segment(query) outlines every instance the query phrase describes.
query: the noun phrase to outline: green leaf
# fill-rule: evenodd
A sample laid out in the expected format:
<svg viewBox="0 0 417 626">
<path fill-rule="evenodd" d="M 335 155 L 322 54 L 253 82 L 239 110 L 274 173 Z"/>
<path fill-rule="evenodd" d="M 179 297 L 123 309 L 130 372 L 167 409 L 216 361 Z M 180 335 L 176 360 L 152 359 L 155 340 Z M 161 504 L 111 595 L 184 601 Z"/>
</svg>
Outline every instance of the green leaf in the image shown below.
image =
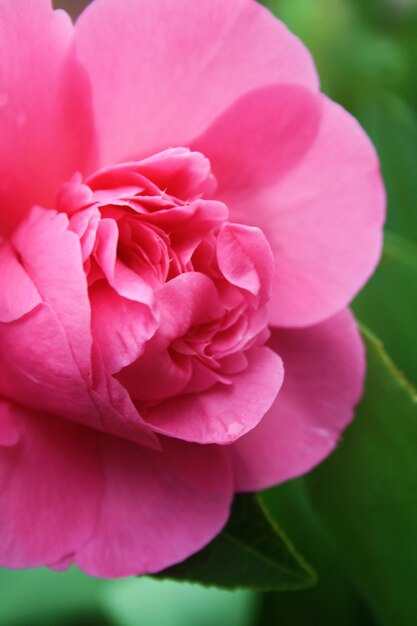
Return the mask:
<svg viewBox="0 0 417 626">
<path fill-rule="evenodd" d="M 354 5 L 359 14 L 373 26 L 386 27 L 391 27 L 391 29 L 395 33 L 401 23 L 408 19 L 412 18 L 416 8 L 415 0 L 351 0 L 352 5 Z M 397 29 L 393 28 L 393 24 L 397 26 Z"/>
<path fill-rule="evenodd" d="M 411 382 L 417 385 L 417 344 L 416 323 L 417 301 L 417 247 L 410 243 L 394 235 L 387 234 L 385 239 L 384 250 L 381 262 L 375 274 L 362 292 L 358 296 L 353 304 L 353 309 L 358 318 L 374 331 L 383 342 L 386 349 L 398 367 L 402 369 Z"/>
<path fill-rule="evenodd" d="M 296 592 L 285 592 L 264 594 L 260 620 L 258 626 L 269 626 L 273 624 L 284 626 L 376 626 L 371 613 L 345 571 L 344 564 L 328 534 L 324 529 L 320 520 L 312 509 L 306 491 L 304 478 L 298 478 L 262 493 L 262 497 L 271 513 L 284 529 L 291 529 L 291 535 L 306 557 L 312 563 L 318 574 L 318 582 L 314 587 Z"/>
<path fill-rule="evenodd" d="M 353 423 L 348 429 L 337 451 L 305 479 L 313 506 L 336 545 L 350 574 L 368 601 L 382 626 L 415 626 L 417 612 L 416 574 L 417 570 L 417 407 L 416 394 L 410 385 L 399 373 L 384 351 L 380 342 L 365 329 L 363 333 L 367 351 L 368 370 L 365 394 Z"/>
<path fill-rule="evenodd" d="M 75 568 L 72 568 L 66 572 L 58 573 L 44 569 L 22 570 L 0 570 L 0 626 L 37 625 L 46 626 L 59 624 L 63 626 L 67 624 L 99 624 L 105 626 L 107 622 L 102 614 L 100 604 L 100 595 L 110 587 L 112 581 L 104 581 L 90 578 Z"/>
<path fill-rule="evenodd" d="M 111 617 L 113 626 L 211 626 L 215 624 L 231 626 L 252 626 L 257 608 L 257 595 L 248 591 L 228 591 L 205 588 L 195 584 L 179 583 L 171 581 L 161 581 L 145 577 L 140 579 L 133 579 L 115 582 L 103 600 L 106 608 L 106 614 Z"/>
<path fill-rule="evenodd" d="M 396 39 L 379 30 L 372 30 L 360 17 L 352 3 L 345 0 L 315 0 L 265 0 L 265 4 L 287 25 L 294 34 L 298 35 L 311 51 L 319 72 L 322 90 L 349 110 L 356 110 L 356 101 L 372 102 L 376 100 L 374 93 L 382 88 L 389 88 L 397 91 L 407 78 L 408 64 L 407 54 Z"/>
<path fill-rule="evenodd" d="M 288 28 L 304 42 L 311 52 L 318 69 L 323 90 L 329 95 L 337 99 L 341 90 L 345 92 L 346 74 L 352 73 L 349 68 L 352 62 L 353 49 L 350 49 L 350 54 L 346 56 L 346 51 L 352 31 L 355 30 L 355 38 L 356 46 L 358 41 L 356 24 L 352 24 L 354 16 L 348 3 L 330 0 L 269 0 L 264 0 L 263 3 L 280 19 L 286 24 Z"/>
<path fill-rule="evenodd" d="M 226 588 L 246 588 L 260 591 L 304 588 L 315 583 L 315 574 L 299 555 L 284 534 L 272 520 L 265 506 L 256 495 L 238 495 L 235 499 L 230 520 L 222 533 L 204 549 L 186 561 L 164 571 L 160 576 L 189 581 Z"/>
<path fill-rule="evenodd" d="M 413 239 L 417 244 L 417 205 L 416 201 L 417 193 L 417 118 L 415 114 L 407 104 L 392 93 L 379 92 L 371 98 L 366 93 L 354 111 L 370 136 L 376 147 L 381 161 L 382 171 L 386 185 L 388 197 L 388 210 L 387 228 L 393 232 L 407 239 Z"/>
<path fill-rule="evenodd" d="M 78 626 L 196 626 L 211 626 L 218 623 L 230 626 L 251 626 L 259 605 L 257 595 L 248 591 L 226 591 L 167 581 L 159 581 L 148 578 L 117 580 L 100 580 L 89 577 L 74 567 L 67 571 L 58 573 L 46 569 L 24 570 L 0 570 L 0 626 Z"/>
</svg>

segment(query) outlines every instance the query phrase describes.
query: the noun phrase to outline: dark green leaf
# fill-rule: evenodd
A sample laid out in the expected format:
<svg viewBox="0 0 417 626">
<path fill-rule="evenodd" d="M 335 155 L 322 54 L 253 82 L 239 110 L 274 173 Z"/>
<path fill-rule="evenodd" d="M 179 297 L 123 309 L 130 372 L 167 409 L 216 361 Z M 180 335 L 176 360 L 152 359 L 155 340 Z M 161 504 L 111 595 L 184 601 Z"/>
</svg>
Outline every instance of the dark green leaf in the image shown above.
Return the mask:
<svg viewBox="0 0 417 626">
<path fill-rule="evenodd" d="M 415 0 L 350 0 L 360 15 L 372 25 L 391 26 L 391 30 L 394 22 L 396 27 L 398 22 L 400 25 L 404 20 L 412 18 L 416 9 Z"/>
<path fill-rule="evenodd" d="M 341 444 L 335 453 L 306 479 L 313 506 L 336 544 L 352 577 L 370 604 L 381 626 L 415 626 L 417 613 L 417 462 L 416 446 L 417 438 L 417 405 L 415 392 L 399 373 L 384 351 L 381 344 L 367 330 L 363 331 L 367 352 L 368 370 L 365 394 L 353 423 L 346 432 Z"/>
<path fill-rule="evenodd" d="M 164 571 L 161 576 L 227 588 L 246 588 L 265 591 L 269 590 L 298 589 L 312 585 L 315 581 L 315 575 L 311 569 L 297 553 L 289 541 L 271 518 L 265 507 L 256 495 L 239 495 L 235 499 L 230 520 L 222 533 L 207 547 L 186 561 Z"/>
<path fill-rule="evenodd" d="M 415 113 L 408 107 L 406 103 L 393 94 L 379 92 L 372 99 L 365 95 L 355 111 L 376 146 L 381 162 L 382 170 L 388 194 L 388 210 L 387 228 L 393 232 L 407 239 L 413 239 L 417 244 L 417 205 L 416 201 L 417 193 L 417 119 Z"/>
<path fill-rule="evenodd" d="M 402 369 L 411 382 L 417 385 L 417 339 L 416 326 L 417 304 L 417 247 L 399 237 L 387 234 L 385 240 L 384 250 L 382 260 L 374 276 L 354 302 L 353 308 L 358 318 L 374 331 L 383 342 L 387 351 L 393 359 L 397 366 Z"/>
<path fill-rule="evenodd" d="M 305 488 L 304 478 L 299 478 L 264 492 L 262 496 L 274 518 L 278 520 L 284 529 L 291 530 L 291 535 L 317 571 L 319 581 L 314 587 L 296 592 L 265 593 L 262 608 L 262 613 L 258 626 L 269 626 L 273 624 L 284 626 L 376 626 L 369 609 L 347 575 L 344 564 L 330 538 L 323 528 L 319 519 L 311 508 Z"/>
</svg>

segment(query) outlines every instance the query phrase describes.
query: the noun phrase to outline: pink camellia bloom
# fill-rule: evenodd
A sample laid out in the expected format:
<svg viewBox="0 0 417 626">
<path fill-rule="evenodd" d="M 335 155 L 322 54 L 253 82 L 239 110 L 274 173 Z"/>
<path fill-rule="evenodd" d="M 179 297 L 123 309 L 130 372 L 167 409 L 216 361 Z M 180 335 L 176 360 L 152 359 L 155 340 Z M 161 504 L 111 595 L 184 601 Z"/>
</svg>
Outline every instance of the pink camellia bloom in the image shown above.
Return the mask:
<svg viewBox="0 0 417 626">
<path fill-rule="evenodd" d="M 313 63 L 304 46 L 256 0 L 94 0 L 74 25 L 63 11 L 53 11 L 49 0 L 0 0 L 0 565 L 14 568 L 44 565 L 59 569 L 74 563 L 93 576 L 113 577 L 157 571 L 182 560 L 208 543 L 226 524 L 233 493 L 262 489 L 306 472 L 329 454 L 352 415 L 363 388 L 364 352 L 355 323 L 346 307 L 374 269 L 380 254 L 385 197 L 375 150 L 355 120 L 320 93 Z"/>
</svg>

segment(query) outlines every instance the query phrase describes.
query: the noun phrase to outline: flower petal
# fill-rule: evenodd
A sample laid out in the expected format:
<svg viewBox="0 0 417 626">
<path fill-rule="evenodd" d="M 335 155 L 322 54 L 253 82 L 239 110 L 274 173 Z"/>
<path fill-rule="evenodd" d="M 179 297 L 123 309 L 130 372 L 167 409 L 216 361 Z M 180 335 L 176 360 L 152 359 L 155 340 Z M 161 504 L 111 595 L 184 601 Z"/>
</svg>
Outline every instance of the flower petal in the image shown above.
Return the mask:
<svg viewBox="0 0 417 626">
<path fill-rule="evenodd" d="M 90 575 L 113 578 L 117 577 L 155 572 L 184 559 L 200 549 L 218 534 L 228 518 L 233 491 L 230 466 L 222 450 L 211 446 L 198 446 L 164 439 L 162 452 L 140 449 L 135 445 L 117 438 L 102 436 L 102 464 L 105 488 L 97 526 L 91 539 L 76 552 L 74 559 L 77 565 Z"/>
<path fill-rule="evenodd" d="M 228 448 L 234 464 L 238 491 L 255 491 L 272 486 L 308 471 L 324 459 L 335 448 L 341 432 L 353 418 L 353 409 L 362 394 L 365 363 L 363 345 L 353 317 L 349 311 L 345 311 L 327 321 L 309 328 L 293 330 L 272 330 L 271 346 L 282 356 L 285 369 L 284 384 L 273 406 L 257 427 Z"/>
<path fill-rule="evenodd" d="M 199 137 L 195 137 L 191 142 L 192 150 L 200 151 L 209 158 L 213 172 L 218 182 L 218 189 L 216 195 L 233 209 L 231 219 L 237 221 L 236 215 L 241 203 L 249 195 L 251 199 L 254 193 L 274 184 L 294 168 L 314 141 L 318 131 L 322 110 L 322 103 L 316 94 L 302 86 L 289 84 L 274 84 L 255 89 L 246 93 L 221 114 Z M 254 203 L 247 209 L 254 222 L 262 208 Z"/>
<path fill-rule="evenodd" d="M 36 411 L 45 412 L 83 424 L 93 428 L 138 441 L 151 447 L 158 447 L 157 439 L 140 417 L 121 385 L 114 379 L 106 380 L 106 373 L 96 367 L 98 381 L 94 385 L 83 377 L 69 347 L 67 337 L 56 315 L 48 305 L 42 304 L 29 314 L 20 319 L 8 324 L 0 324 L 0 396 L 6 397 Z M 88 376 L 92 379 L 92 370 Z"/>
<path fill-rule="evenodd" d="M 157 327 L 157 322 L 150 308 L 146 305 L 119 296 L 105 281 L 98 281 L 89 291 L 92 314 L 92 331 L 95 345 L 99 347 L 106 369 L 109 373 L 114 374 L 131 364 L 143 353 L 146 343 L 154 333 Z"/>
<path fill-rule="evenodd" d="M 54 563 L 84 543 L 94 530 L 102 487 L 95 438 L 89 430 L 67 421 L 49 417 L 14 406 L 9 404 L 9 409 L 17 423 L 21 439 L 13 447 L 0 447 L 0 488 L 2 496 L 0 500 L 0 566 L 12 568 L 31 567 Z"/>
<path fill-rule="evenodd" d="M 260 229 L 241 225 L 228 223 L 223 226 L 218 234 L 217 257 L 220 270 L 230 283 L 248 291 L 266 301 L 270 295 L 274 260 L 268 243 Z"/>
<path fill-rule="evenodd" d="M 157 294 L 157 304 L 160 316 L 160 325 L 157 336 L 158 344 L 167 347 L 169 343 L 185 334 L 191 327 L 210 322 L 220 318 L 224 312 L 215 284 L 208 276 L 198 272 L 186 272 L 169 281 L 160 288 Z"/>
<path fill-rule="evenodd" d="M 277 278 L 274 286 L 271 304 L 271 322 L 279 326 L 302 326 L 322 321 L 346 307 L 374 271 L 380 258 L 385 214 L 385 192 L 377 155 L 372 144 L 356 120 L 340 107 L 326 99 L 324 113 L 319 133 L 314 144 L 303 160 L 282 182 L 259 199 L 263 210 L 257 224 L 262 227 L 275 253 Z"/>
<path fill-rule="evenodd" d="M 20 436 L 19 430 L 15 414 L 14 415 L 13 406 L 10 402 L 0 399 L 0 446 L 13 446 L 18 443 Z"/>
<path fill-rule="evenodd" d="M 68 216 L 34 206 L 27 217 L 13 234 L 12 241 L 24 267 L 37 289 L 43 301 L 52 308 L 67 338 L 70 349 L 83 376 L 88 380 L 91 370 L 91 351 L 92 341 L 90 327 L 90 307 L 88 298 L 86 277 L 83 269 L 81 248 L 78 236 L 68 229 Z"/>
<path fill-rule="evenodd" d="M 270 322 L 277 326 L 295 327 L 315 324 L 333 315 L 345 307 L 373 272 L 379 259 L 382 242 L 382 227 L 385 216 L 385 195 L 377 156 L 371 143 L 357 122 L 343 109 L 320 95 L 309 94 L 300 88 L 291 87 L 287 94 L 283 86 L 267 88 L 246 96 L 214 123 L 210 129 L 191 145 L 209 156 L 219 184 L 218 197 L 228 204 L 232 220 L 260 227 L 270 243 L 275 259 L 275 272 L 270 309 Z"/>
<path fill-rule="evenodd" d="M 92 128 L 90 91 L 85 73 L 76 61 L 73 50 L 73 28 L 69 17 L 62 11 L 52 11 L 50 0 L 3 0 L 0 4 L 0 57 L 1 61 L 0 82 L 0 232 L 8 234 L 33 204 L 52 205 L 59 184 L 71 176 L 75 170 L 85 170 L 94 141 Z"/>
<path fill-rule="evenodd" d="M 1 295 L 0 304 L 0 323 L 10 322 L 19 318 L 31 311 L 42 302 L 40 295 L 36 287 L 20 263 L 15 251 L 9 242 L 0 242 L 0 291 Z"/>
<path fill-rule="evenodd" d="M 14 233 L 12 242 L 20 256 L 21 264 L 12 277 L 22 283 L 14 287 L 15 292 L 22 294 L 27 287 L 39 294 L 40 303 L 25 315 L 8 323 L 0 323 L 0 394 L 35 410 L 74 420 L 100 430 L 141 441 L 146 445 L 157 446 L 157 439 L 143 421 L 117 381 L 106 381 L 108 373 L 95 369 L 100 376 L 93 377 L 90 311 L 85 274 L 83 270 L 80 242 L 75 234 L 68 230 L 68 216 L 35 207 Z"/>
<path fill-rule="evenodd" d="M 256 426 L 271 406 L 280 388 L 283 378 L 282 360 L 268 348 L 255 348 L 245 353 L 249 363 L 245 370 L 235 375 L 230 375 L 231 384 L 218 384 L 203 393 L 189 393 L 171 398 L 141 413 L 145 420 L 156 432 L 192 442 L 224 444 L 234 441 Z"/>
<path fill-rule="evenodd" d="M 276 82 L 295 82 L 317 89 L 317 77 L 310 55 L 299 40 L 289 33 L 285 26 L 254 0 L 158 0 L 95 0 L 80 17 L 75 28 L 79 58 L 88 71 L 93 88 L 94 108 L 100 144 L 101 161 L 103 165 L 133 157 L 151 154 L 162 148 L 185 145 L 188 140 L 202 132 L 215 117 L 241 95 L 255 87 Z"/>
</svg>

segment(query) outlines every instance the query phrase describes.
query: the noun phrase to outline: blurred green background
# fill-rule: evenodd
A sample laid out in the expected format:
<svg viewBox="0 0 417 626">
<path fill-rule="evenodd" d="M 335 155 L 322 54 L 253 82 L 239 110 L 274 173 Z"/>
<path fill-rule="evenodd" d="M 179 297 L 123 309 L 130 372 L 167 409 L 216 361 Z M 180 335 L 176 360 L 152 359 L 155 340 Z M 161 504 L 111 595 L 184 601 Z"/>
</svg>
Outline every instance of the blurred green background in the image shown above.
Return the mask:
<svg viewBox="0 0 417 626">
<path fill-rule="evenodd" d="M 409 383 L 417 385 L 417 202 L 417 5 L 416 0 L 265 0 L 265 4 L 307 43 L 317 63 L 324 91 L 356 116 L 372 138 L 378 150 L 387 187 L 389 206 L 384 254 L 378 271 L 353 305 L 357 317 L 380 339 L 365 333 L 369 364 L 366 391 L 356 420 L 331 458 L 306 478 L 290 482 L 264 494 L 264 499 L 275 519 L 318 573 L 319 581 L 315 587 L 301 591 L 258 593 L 249 590 L 227 591 L 147 578 L 118 581 L 99 581 L 88 578 L 75 569 L 60 574 L 43 570 L 19 572 L 0 570 L 0 626 L 74 625 L 86 626 L 415 626 L 417 619 L 417 417 L 414 391 Z M 75 16 L 88 3 L 83 0 L 56 0 L 54 4 L 65 8 Z"/>
</svg>

